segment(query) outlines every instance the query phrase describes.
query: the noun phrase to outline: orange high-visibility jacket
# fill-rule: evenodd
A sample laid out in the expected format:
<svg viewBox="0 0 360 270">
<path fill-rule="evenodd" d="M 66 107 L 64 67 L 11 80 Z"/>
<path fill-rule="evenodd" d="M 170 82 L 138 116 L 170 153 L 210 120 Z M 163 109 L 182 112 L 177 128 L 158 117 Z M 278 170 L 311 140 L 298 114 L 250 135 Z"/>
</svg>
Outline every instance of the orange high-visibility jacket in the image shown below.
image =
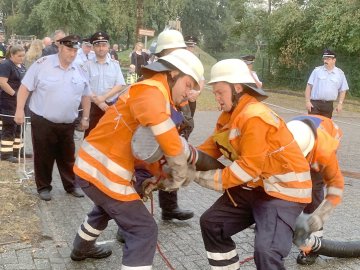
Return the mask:
<svg viewBox="0 0 360 270">
<path fill-rule="evenodd" d="M 135 191 L 131 182 L 134 169 L 134 157 L 131 150 L 131 140 L 136 128 L 140 125 L 150 127 L 165 155 L 170 156 L 180 155 L 183 150 L 182 144 L 177 130 L 173 122 L 170 117 L 170 106 L 173 106 L 169 87 L 167 81 L 166 75 L 162 74 L 156 74 L 151 78 L 132 85 L 128 92 L 120 97 L 116 103 L 108 109 L 97 125 L 83 142 L 79 151 L 74 168 L 75 173 L 82 178 L 90 182 L 110 197 L 122 201 L 130 201 L 140 199 L 139 195 Z"/>
<path fill-rule="evenodd" d="M 312 185 L 309 166 L 300 149 L 283 120 L 266 106 L 248 94 L 244 94 L 240 99 L 238 104 L 232 113 L 223 112 L 219 118 L 214 132 L 198 149 L 218 159 L 222 154 L 233 162 L 223 170 L 221 176 L 223 189 L 227 189 L 235 186 L 242 185 L 250 187 L 263 187 L 266 193 L 274 197 L 289 201 L 304 203 L 311 203 L 311 197 Z"/>
<path fill-rule="evenodd" d="M 309 119 L 310 121 L 314 118 L 320 119 L 321 121 L 316 130 L 316 137 L 315 144 L 311 152 L 306 157 L 312 170 L 320 172 L 327 187 L 326 199 L 330 201 L 334 206 L 340 203 L 342 199 L 344 187 L 344 178 L 339 167 L 338 160 L 336 154 L 336 152 L 339 146 L 340 140 L 343 134 L 341 129 L 330 119 L 326 117 L 318 115 L 307 115 L 305 116 L 301 116 L 302 119 Z"/>
</svg>

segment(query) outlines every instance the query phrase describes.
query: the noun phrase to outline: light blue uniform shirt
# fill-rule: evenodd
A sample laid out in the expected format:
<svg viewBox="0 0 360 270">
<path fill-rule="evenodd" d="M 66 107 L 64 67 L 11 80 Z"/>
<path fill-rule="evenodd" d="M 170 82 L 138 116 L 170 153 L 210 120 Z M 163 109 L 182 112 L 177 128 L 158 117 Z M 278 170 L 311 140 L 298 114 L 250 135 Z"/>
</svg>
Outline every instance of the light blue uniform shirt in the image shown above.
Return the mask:
<svg viewBox="0 0 360 270">
<path fill-rule="evenodd" d="M 85 67 L 88 71 L 90 82 L 90 87 L 92 94 L 97 95 L 103 95 L 115 86 L 118 85 L 124 85 L 126 84 L 118 61 L 111 59 L 108 54 L 105 63 L 101 64 L 95 59 L 91 61 L 85 62 Z M 110 101 L 112 101 L 118 97 L 112 97 Z"/>
<path fill-rule="evenodd" d="M 314 69 L 308 81 L 308 84 L 312 85 L 311 96 L 310 98 L 313 100 L 317 100 L 336 101 L 339 92 L 347 91 L 349 89 L 347 81 L 343 71 L 335 66 L 333 70 L 329 71 L 323 66 L 319 66 Z"/>
<path fill-rule="evenodd" d="M 74 63 L 72 63 L 65 71 L 62 67 L 61 69 L 58 54 L 51 55 L 41 58 L 32 64 L 23 78 L 22 82 L 32 94 L 29 106 L 30 110 L 36 114 L 41 116 L 50 121 L 56 123 L 72 123 L 78 115 L 78 108 L 80 104 L 82 96 L 89 96 L 90 92 L 87 72 L 84 68 Z"/>
<path fill-rule="evenodd" d="M 77 53 L 77 55 L 74 61 L 76 63 L 82 65 L 80 64 L 84 65 L 87 61 L 95 59 L 95 53 L 92 51 L 89 52 L 87 57 L 86 55 L 83 51 L 82 49 L 79 49 Z"/>
</svg>

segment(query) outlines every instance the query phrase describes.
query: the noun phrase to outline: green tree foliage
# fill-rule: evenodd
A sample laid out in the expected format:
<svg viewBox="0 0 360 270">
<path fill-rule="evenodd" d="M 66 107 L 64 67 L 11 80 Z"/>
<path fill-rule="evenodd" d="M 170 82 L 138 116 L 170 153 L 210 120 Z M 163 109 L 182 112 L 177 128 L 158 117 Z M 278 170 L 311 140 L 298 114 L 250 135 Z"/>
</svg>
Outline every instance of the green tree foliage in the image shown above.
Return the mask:
<svg viewBox="0 0 360 270">
<path fill-rule="evenodd" d="M 183 35 L 194 35 L 204 40 L 203 47 L 210 52 L 217 52 L 225 49 L 224 42 L 228 37 L 230 30 L 228 26 L 229 18 L 228 8 L 229 9 L 227 0 L 216 1 L 214 0 L 196 0 L 198 1 L 184 0 L 185 4 L 180 16 L 182 23 Z"/>
<path fill-rule="evenodd" d="M 360 52 L 360 1 L 356 0 L 331 0 L 325 1 L 317 0 L 309 1 L 309 5 L 306 8 L 307 17 L 311 20 L 311 27 L 303 34 L 307 37 L 306 44 L 308 48 L 313 47 L 317 48 L 332 47 L 345 52 L 351 53 Z"/>
<path fill-rule="evenodd" d="M 101 21 L 101 19 L 98 15 L 101 8 L 101 2 L 89 0 L 76 1 L 70 0 L 42 0 L 39 4 L 35 6 L 33 10 L 34 14 L 40 18 L 43 23 L 43 26 L 46 32 L 51 32 L 57 29 L 62 29 L 69 33 L 78 33 L 89 34 L 94 32 Z"/>
<path fill-rule="evenodd" d="M 220 59 L 239 56 L 243 54 L 254 53 L 258 57 L 254 67 L 264 70 L 259 74 L 266 76 L 265 83 L 280 83 L 286 86 L 293 84 L 305 85 L 307 76 L 315 66 L 321 64 L 320 53 L 326 47 L 333 49 L 338 53 L 338 64 L 349 76 L 350 89 L 355 89 L 355 94 L 360 96 L 360 72 L 351 61 L 358 58 L 360 51 L 360 0 L 354 0 L 190 0 L 144 0 L 142 27 L 155 30 L 157 35 L 168 24 L 169 20 L 180 20 L 184 35 L 196 35 L 199 39 L 199 45 L 208 52 Z M 7 36 L 12 33 L 28 35 L 33 34 L 41 38 L 60 28 L 68 32 L 87 36 L 98 30 L 107 31 L 112 38 L 112 42 L 119 42 L 131 48 L 135 41 L 137 6 L 138 0 L 101 0 L 97 1 L 87 0 L 78 1 L 70 0 L 0 0 L 0 10 L 3 14 Z"/>
</svg>

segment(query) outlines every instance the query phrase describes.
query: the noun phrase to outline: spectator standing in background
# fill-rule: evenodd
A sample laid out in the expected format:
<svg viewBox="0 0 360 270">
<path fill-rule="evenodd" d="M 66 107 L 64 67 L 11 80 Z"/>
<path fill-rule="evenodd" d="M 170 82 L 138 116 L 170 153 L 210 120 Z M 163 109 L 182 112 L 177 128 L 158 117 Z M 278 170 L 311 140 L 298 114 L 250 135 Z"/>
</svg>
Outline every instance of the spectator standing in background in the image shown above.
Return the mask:
<svg viewBox="0 0 360 270">
<path fill-rule="evenodd" d="M 316 114 L 331 118 L 332 118 L 333 108 L 333 102 L 339 98 L 336 109 L 337 113 L 341 112 L 346 93 L 349 88 L 346 78 L 343 71 L 335 66 L 336 62 L 336 53 L 328 49 L 324 49 L 322 58 L 325 65 L 316 67 L 311 74 L 306 87 L 305 91 L 306 107 L 309 114 Z"/>
<path fill-rule="evenodd" d="M 25 61 L 24 63 L 26 68 L 28 69 L 31 65 L 34 62 L 42 56 L 43 44 L 42 40 L 36 39 L 32 41 L 30 46 L 28 50 L 25 55 Z"/>
<path fill-rule="evenodd" d="M 200 90 L 191 90 L 191 92 L 188 99 L 189 105 L 191 112 L 191 116 L 193 117 L 195 113 L 196 107 L 196 100 L 200 94 L 205 85 L 205 79 L 203 76 L 199 84 L 200 86 Z M 199 40 L 195 37 L 190 35 L 191 36 L 186 36 L 184 39 L 186 45 L 186 49 L 195 54 L 195 47 L 198 41 Z"/>
<path fill-rule="evenodd" d="M 120 90 L 126 84 L 118 61 L 112 59 L 108 56 L 109 50 L 109 35 L 106 33 L 101 31 L 93 34 L 90 41 L 93 46 L 95 54 L 95 58 L 93 60 L 86 62 L 85 67 L 89 73 L 90 83 L 90 88 L 93 95 L 100 96 L 104 95 L 115 87 Z M 117 95 L 103 102 L 96 102 L 92 100 L 90 112 L 89 127 L 85 132 L 84 138 L 88 136 L 90 131 L 95 127 L 110 105 L 114 104 L 117 99 Z"/>
<path fill-rule="evenodd" d="M 22 144 L 20 136 L 21 130 L 21 126 L 16 124 L 13 117 L 16 109 L 16 95 L 21 84 L 21 80 L 25 74 L 26 70 L 23 64 L 25 53 L 25 51 L 23 47 L 19 45 L 14 45 L 9 48 L 10 57 L 2 62 L 0 65 L 0 87 L 2 90 L 0 94 L 0 104 L 1 102 L 0 113 L 7 116 L 1 116 L 2 122 L 3 123 L 1 139 L 1 160 L 5 160 L 16 164 L 18 161 L 17 157 L 22 147 Z"/>
<path fill-rule="evenodd" d="M 119 45 L 117 44 L 113 44 L 113 46 L 111 50 L 110 51 L 110 55 L 113 60 L 119 61 L 118 56 L 119 49 Z"/>
<path fill-rule="evenodd" d="M 24 107 L 31 91 L 32 93 L 29 106 L 31 111 L 32 137 L 34 156 L 34 160 L 35 180 L 40 199 L 47 201 L 51 200 L 50 192 L 52 188 L 51 184 L 52 180 L 54 162 L 56 162 L 64 188 L 66 192 L 76 197 L 82 197 L 84 196 L 80 189 L 76 187 L 74 180 L 75 176 L 73 170 L 75 158 L 74 130 L 75 126 L 74 122 L 78 114 L 78 108 L 81 101 L 83 112 L 83 117 L 81 123 L 83 129 L 88 128 L 88 121 L 90 106 L 90 93 L 87 73 L 84 67 L 74 63 L 77 51 L 80 47 L 80 37 L 76 35 L 69 35 L 59 40 L 59 50 L 58 54 L 43 57 L 36 61 L 29 69 L 23 79 L 17 97 L 17 106 L 15 116 L 15 122 L 21 125 L 24 121 Z"/>
<path fill-rule="evenodd" d="M 149 56 L 146 52 L 143 51 L 143 43 L 139 42 L 137 44 L 136 42 L 135 48 L 132 54 L 131 55 L 131 65 L 134 65 L 135 67 L 135 72 L 137 73 L 138 77 L 141 77 L 142 75 L 141 68 L 146 65 L 148 64 Z"/>
<path fill-rule="evenodd" d="M 42 41 L 43 45 L 43 49 L 44 48 L 51 45 L 52 43 L 52 41 L 50 37 L 44 37 Z"/>
<path fill-rule="evenodd" d="M 251 75 L 255 81 L 256 85 L 258 88 L 262 88 L 263 84 L 258 77 L 257 73 L 253 70 L 253 64 L 255 60 L 255 55 L 244 55 L 246 56 L 242 56 L 241 59 L 242 60 L 246 63 L 251 73 Z"/>
<path fill-rule="evenodd" d="M 0 35 L 0 60 L 5 58 L 7 47 L 5 43 L 5 39 L 3 35 Z"/>
<path fill-rule="evenodd" d="M 92 51 L 93 47 L 90 41 L 90 39 L 83 39 L 81 48 L 78 50 L 75 62 L 82 65 L 86 63 L 87 61 L 96 59 L 95 58 L 95 54 L 93 50 Z"/>
<path fill-rule="evenodd" d="M 62 30 L 56 30 L 53 35 L 53 40 L 54 40 L 51 45 L 48 46 L 43 49 L 42 56 L 45 56 L 54 54 L 58 53 L 59 40 L 65 37 L 65 32 Z"/>
</svg>

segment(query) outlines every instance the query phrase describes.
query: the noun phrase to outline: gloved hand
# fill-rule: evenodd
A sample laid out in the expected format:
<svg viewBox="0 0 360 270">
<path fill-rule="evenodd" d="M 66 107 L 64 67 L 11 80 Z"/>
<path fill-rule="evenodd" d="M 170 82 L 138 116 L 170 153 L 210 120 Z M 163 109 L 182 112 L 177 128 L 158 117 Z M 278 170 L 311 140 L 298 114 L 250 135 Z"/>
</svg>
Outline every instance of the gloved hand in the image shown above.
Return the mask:
<svg viewBox="0 0 360 270">
<path fill-rule="evenodd" d="M 301 213 L 297 218 L 296 220 L 295 227 L 293 242 L 294 244 L 300 248 L 303 246 L 306 246 L 306 241 L 310 236 L 311 234 L 308 222 L 310 215 L 308 214 Z"/>
<path fill-rule="evenodd" d="M 180 137 L 183 145 L 184 153 L 187 159 L 188 164 L 192 164 L 193 165 L 197 162 L 198 158 L 198 152 L 196 148 L 187 142 L 187 141 L 184 137 Z"/>
<path fill-rule="evenodd" d="M 293 242 L 298 248 L 307 254 L 311 252 L 317 251 L 321 246 L 321 239 L 322 231 L 318 231 L 313 233 L 310 232 L 310 229 L 308 225 L 308 220 L 310 216 L 310 215 L 302 213 L 297 219 L 296 221 Z"/>
<path fill-rule="evenodd" d="M 167 163 L 162 165 L 162 174 L 153 177 L 145 180 L 142 184 L 143 197 L 148 198 L 153 191 L 158 190 L 162 190 L 170 192 L 179 189 L 182 185 L 187 179 L 188 167 L 186 157 L 183 153 L 174 157 L 165 156 Z"/>
<path fill-rule="evenodd" d="M 192 179 L 198 184 L 206 188 L 221 192 L 223 191 L 222 184 L 222 178 L 221 180 L 222 174 L 222 169 L 211 170 L 205 171 L 195 171 L 194 167 L 189 167 L 189 169 L 188 178 Z"/>
<path fill-rule="evenodd" d="M 154 176 L 143 181 L 142 186 L 141 184 L 142 190 L 142 199 L 144 202 L 148 200 L 148 198 L 151 198 L 152 194 L 152 192 L 160 189 L 164 189 L 164 185 L 163 181 L 166 179 L 160 177 L 156 177 Z"/>
<path fill-rule="evenodd" d="M 325 199 L 319 206 L 309 217 L 307 221 L 309 227 L 310 233 L 320 230 L 325 222 L 329 217 L 333 210 L 334 210 L 335 206 Z"/>
<path fill-rule="evenodd" d="M 318 231 L 322 228 L 324 223 L 328 218 L 332 211 L 334 210 L 335 206 L 325 199 L 319 206 L 312 214 L 302 214 L 297 218 L 295 226 L 294 238 L 293 243 L 299 247 L 306 245 L 306 240 L 310 237 L 311 233 Z"/>
<path fill-rule="evenodd" d="M 165 158 L 167 162 L 168 168 L 164 166 L 163 170 L 170 176 L 167 180 L 166 183 L 166 188 L 169 190 L 176 190 L 187 180 L 188 166 L 186 157 L 184 153 L 182 153 L 177 156 L 165 156 Z M 167 173 L 166 170 L 170 170 Z"/>
</svg>

